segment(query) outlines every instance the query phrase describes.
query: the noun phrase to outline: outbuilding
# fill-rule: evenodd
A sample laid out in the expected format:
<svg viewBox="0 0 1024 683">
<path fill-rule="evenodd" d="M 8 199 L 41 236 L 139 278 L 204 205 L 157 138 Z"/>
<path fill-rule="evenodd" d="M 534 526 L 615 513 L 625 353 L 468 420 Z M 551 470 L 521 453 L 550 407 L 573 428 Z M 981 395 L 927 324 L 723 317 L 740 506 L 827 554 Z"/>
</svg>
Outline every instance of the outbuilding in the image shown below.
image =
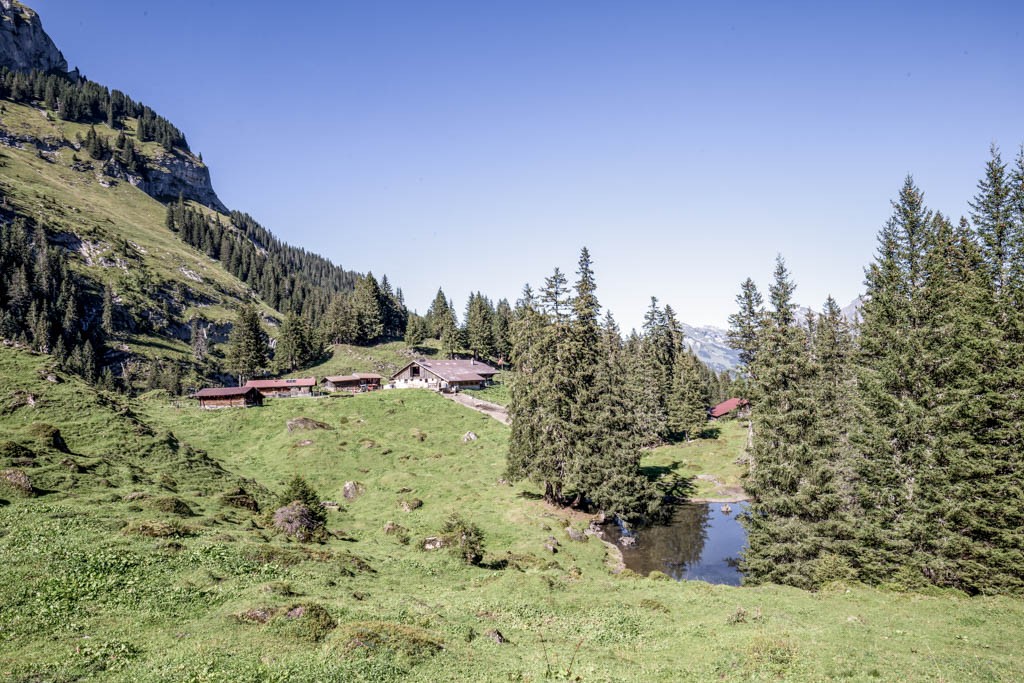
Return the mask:
<svg viewBox="0 0 1024 683">
<path fill-rule="evenodd" d="M 325 377 L 322 381 L 323 389 L 328 392 L 345 392 L 358 393 L 379 390 L 383 379 L 381 375 L 370 373 L 354 373 L 350 375 L 332 376 Z"/>
<path fill-rule="evenodd" d="M 209 388 L 202 389 L 194 394 L 194 398 L 198 399 L 200 408 L 205 409 L 212 409 L 234 407 L 243 407 L 262 406 L 263 398 L 259 391 L 251 387 L 245 386 L 243 387 Z"/>
<path fill-rule="evenodd" d="M 719 419 L 738 411 L 740 415 L 748 411 L 749 405 L 749 401 L 741 398 L 731 398 L 710 409 L 709 413 L 710 419 Z"/>
<path fill-rule="evenodd" d="M 312 390 L 318 384 L 315 377 L 303 378 L 280 379 L 270 380 L 249 380 L 245 386 L 255 388 L 264 398 L 275 397 L 307 397 L 312 396 Z"/>
</svg>

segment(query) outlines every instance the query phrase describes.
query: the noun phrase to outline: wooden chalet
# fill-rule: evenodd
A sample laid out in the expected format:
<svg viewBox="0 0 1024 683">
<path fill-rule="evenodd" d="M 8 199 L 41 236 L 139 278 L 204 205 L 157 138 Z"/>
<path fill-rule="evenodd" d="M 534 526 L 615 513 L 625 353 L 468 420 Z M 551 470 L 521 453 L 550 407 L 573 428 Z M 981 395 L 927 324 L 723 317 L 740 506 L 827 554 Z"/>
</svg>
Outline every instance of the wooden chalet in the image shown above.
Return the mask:
<svg viewBox="0 0 1024 683">
<path fill-rule="evenodd" d="M 202 389 L 195 393 L 194 398 L 198 399 L 200 408 L 205 409 L 211 409 L 235 407 L 263 406 L 263 395 L 253 387 L 245 386 L 243 387 L 211 388 Z"/>
<path fill-rule="evenodd" d="M 727 416 L 737 411 L 740 415 L 749 409 L 749 400 L 738 398 L 731 398 L 711 408 L 709 412 L 709 417 L 714 420 Z"/>
<path fill-rule="evenodd" d="M 383 379 L 381 375 L 370 373 L 354 373 L 350 375 L 333 376 L 324 377 L 321 383 L 325 391 L 330 392 L 347 392 L 356 393 L 379 390 Z"/>
<path fill-rule="evenodd" d="M 270 380 L 249 380 L 245 386 L 255 389 L 265 398 L 274 397 L 311 397 L 313 389 L 318 383 L 315 377 L 307 378 L 278 379 Z"/>
<path fill-rule="evenodd" d="M 390 384 L 395 388 L 427 388 L 444 392 L 451 392 L 463 389 L 473 389 L 482 388 L 490 384 L 498 370 L 479 360 L 431 360 L 420 359 L 411 362 L 393 375 Z"/>
</svg>

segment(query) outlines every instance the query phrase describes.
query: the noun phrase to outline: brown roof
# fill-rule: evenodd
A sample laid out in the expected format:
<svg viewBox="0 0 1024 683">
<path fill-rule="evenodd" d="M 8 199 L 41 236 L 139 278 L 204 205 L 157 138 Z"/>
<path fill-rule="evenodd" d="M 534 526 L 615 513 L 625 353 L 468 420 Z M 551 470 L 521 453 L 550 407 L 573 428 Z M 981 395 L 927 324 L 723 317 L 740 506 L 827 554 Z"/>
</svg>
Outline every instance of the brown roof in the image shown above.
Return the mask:
<svg viewBox="0 0 1024 683">
<path fill-rule="evenodd" d="M 206 388 L 197 391 L 194 395 L 195 398 L 226 398 L 244 396 L 255 390 L 254 387 L 248 386 L 242 387 Z"/>
<path fill-rule="evenodd" d="M 367 380 L 382 380 L 383 376 L 372 373 L 353 373 L 352 375 L 330 376 L 325 377 L 324 380 L 329 382 L 338 383 L 350 381 Z"/>
<path fill-rule="evenodd" d="M 260 389 L 292 388 L 293 387 L 314 387 L 317 383 L 315 376 L 307 378 L 299 378 L 266 380 L 249 380 L 245 386 Z"/>
<path fill-rule="evenodd" d="M 439 377 L 445 381 L 482 381 L 497 374 L 498 370 L 481 361 L 460 359 L 450 360 L 429 360 L 421 359 L 408 364 L 392 376 L 395 377 L 411 365 L 417 364 Z"/>
<path fill-rule="evenodd" d="M 732 412 L 738 408 L 747 406 L 749 403 L 746 399 L 736 398 L 731 398 L 713 407 L 710 412 L 710 417 L 717 418 Z"/>
</svg>

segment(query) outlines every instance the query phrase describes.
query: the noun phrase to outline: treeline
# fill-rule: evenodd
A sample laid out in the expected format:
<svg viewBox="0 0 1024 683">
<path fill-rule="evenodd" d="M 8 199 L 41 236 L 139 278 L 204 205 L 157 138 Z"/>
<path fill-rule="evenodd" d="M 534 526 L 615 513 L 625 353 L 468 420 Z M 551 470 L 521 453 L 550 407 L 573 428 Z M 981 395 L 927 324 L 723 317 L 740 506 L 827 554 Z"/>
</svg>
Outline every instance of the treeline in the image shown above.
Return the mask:
<svg viewBox="0 0 1024 683">
<path fill-rule="evenodd" d="M 227 271 L 252 288 L 268 305 L 285 314 L 294 313 L 312 321 L 321 320 L 338 296 L 353 290 L 359 280 L 359 274 L 343 269 L 321 256 L 283 242 L 248 215 L 240 212 L 232 212 L 228 223 L 223 222 L 219 214 L 209 215 L 191 207 L 180 199 L 167 207 L 166 225 L 188 244 L 219 261 Z"/>
<path fill-rule="evenodd" d="M 1024 591 L 1024 361 L 1024 151 L 1010 169 L 994 148 L 967 218 L 955 223 L 926 207 L 921 190 L 908 178 L 878 239 L 878 254 L 867 269 L 865 302 L 853 331 L 830 298 L 822 313 L 798 321 L 793 302 L 794 285 L 781 258 L 777 265 L 767 311 L 751 280 L 744 283 L 739 310 L 731 319 L 733 343 L 742 350 L 753 398 L 753 454 L 746 488 L 754 497 L 746 522 L 750 541 L 744 564 L 748 583 L 775 582 L 810 588 L 837 579 L 915 587 L 933 585 L 977 593 Z"/>
<path fill-rule="evenodd" d="M 20 344 L 42 353 L 52 354 L 62 368 L 93 382 L 100 377 L 105 335 L 104 325 L 112 325 L 111 308 L 102 308 L 103 313 L 98 320 L 87 312 L 101 309 L 99 297 L 90 293 L 88 284 L 68 268 L 67 257 L 58 249 L 49 246 L 44 228 L 19 216 L 9 221 L 0 216 L 0 339 Z"/>
<path fill-rule="evenodd" d="M 511 314 L 511 355 L 514 368 L 510 382 L 509 416 L 513 419 L 507 473 L 512 480 L 527 479 L 540 486 L 548 503 L 597 509 L 627 519 L 650 518 L 658 513 L 664 496 L 640 470 L 640 451 L 666 438 L 696 438 L 706 427 L 711 373 L 684 347 L 682 334 L 671 308 L 661 309 L 653 299 L 643 336 L 633 334 L 624 341 L 610 312 L 601 317 L 590 256 L 586 248 L 581 253 L 575 286 L 570 290 L 567 279 L 557 268 L 537 295 L 528 286 Z"/>
<path fill-rule="evenodd" d="M 136 102 L 119 90 L 111 90 L 99 84 L 83 78 L 75 79 L 68 75 L 34 71 L 24 74 L 0 66 L 0 98 L 27 104 L 41 104 L 64 120 L 79 123 L 105 123 L 113 129 L 123 129 L 126 118 L 137 118 L 135 135 L 139 142 L 155 141 L 169 151 L 176 147 L 189 151 L 188 143 L 183 133 L 166 119 L 158 115 L 149 107 Z"/>
<path fill-rule="evenodd" d="M 491 359 L 501 364 L 508 362 L 511 351 L 510 327 L 512 318 L 512 309 L 507 299 L 500 299 L 496 307 L 490 299 L 479 292 L 471 293 L 467 302 L 464 322 L 461 326 L 453 303 L 440 288 L 424 317 L 413 313 L 409 314 L 404 340 L 411 346 L 421 345 L 428 338 L 440 340 L 443 354 L 450 356 L 466 351 L 478 358 Z"/>
</svg>

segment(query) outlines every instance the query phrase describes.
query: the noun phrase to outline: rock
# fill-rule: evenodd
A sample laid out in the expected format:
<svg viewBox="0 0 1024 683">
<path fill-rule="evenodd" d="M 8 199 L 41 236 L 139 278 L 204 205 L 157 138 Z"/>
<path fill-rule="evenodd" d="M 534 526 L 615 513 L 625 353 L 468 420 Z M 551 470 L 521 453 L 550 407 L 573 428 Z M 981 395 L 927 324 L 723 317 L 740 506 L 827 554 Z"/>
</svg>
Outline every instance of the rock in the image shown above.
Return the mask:
<svg viewBox="0 0 1024 683">
<path fill-rule="evenodd" d="M 328 510 L 334 511 L 338 511 L 341 509 L 341 505 L 334 501 L 322 501 L 321 504 L 322 507 Z"/>
<path fill-rule="evenodd" d="M 503 635 L 501 632 L 496 629 L 492 629 L 487 631 L 485 635 L 493 640 L 496 644 L 505 644 L 509 642 Z"/>
<path fill-rule="evenodd" d="M 559 543 L 553 539 L 549 539 L 544 545 L 545 550 L 552 554 L 557 554 L 558 550 Z"/>
<path fill-rule="evenodd" d="M 343 491 L 343 495 L 346 500 L 353 500 L 360 496 L 366 489 L 359 483 L 352 481 L 348 481 L 344 483 Z"/>
<path fill-rule="evenodd" d="M 632 536 L 624 536 L 619 539 L 619 544 L 625 547 L 633 547 L 636 543 L 636 538 Z"/>
<path fill-rule="evenodd" d="M 394 535 L 406 531 L 406 529 L 400 525 L 392 521 L 389 521 L 384 524 L 383 530 L 386 535 Z"/>
<path fill-rule="evenodd" d="M 307 447 L 312 445 L 315 443 L 311 440 L 307 439 L 306 440 L 302 440 L 296 443 L 296 447 Z"/>
<path fill-rule="evenodd" d="M 409 500 L 403 500 L 399 501 L 399 506 L 403 511 L 407 512 L 411 512 L 412 510 L 419 509 L 423 504 L 422 500 L 416 499 Z"/>
<path fill-rule="evenodd" d="M 478 440 L 479 437 L 473 432 L 469 430 L 462 438 L 462 443 L 467 443 Z"/>
<path fill-rule="evenodd" d="M 304 417 L 298 417 L 287 421 L 286 425 L 289 432 L 300 430 L 329 430 L 333 429 L 331 426 L 319 421 Z"/>
<path fill-rule="evenodd" d="M 566 528 L 566 532 L 569 537 L 572 541 L 579 542 L 585 542 L 589 539 L 585 534 L 574 527 L 570 526 Z"/>
<path fill-rule="evenodd" d="M 598 536 L 603 536 L 604 532 L 603 527 L 593 519 L 588 526 L 587 533 Z"/>
<path fill-rule="evenodd" d="M 437 537 L 429 537 L 424 540 L 423 549 L 427 551 L 435 551 L 444 548 L 447 544 L 444 539 Z"/>
<path fill-rule="evenodd" d="M 43 29 L 42 24 L 38 16 L 33 10 L 14 0 L 0 0 L 0 66 L 6 67 L 14 71 L 26 72 L 35 71 L 68 73 L 68 63 L 60 51 Z"/>
<path fill-rule="evenodd" d="M 297 606 L 285 612 L 285 617 L 289 619 L 296 619 L 301 618 L 305 613 L 307 609 L 303 606 Z"/>
<path fill-rule="evenodd" d="M 46 381 L 52 383 L 60 383 L 63 381 L 54 374 L 48 374 L 44 377 Z"/>
<path fill-rule="evenodd" d="M 264 624 L 268 622 L 274 614 L 270 609 L 262 608 L 257 608 L 248 610 L 238 615 L 237 618 L 242 621 Z"/>
</svg>

